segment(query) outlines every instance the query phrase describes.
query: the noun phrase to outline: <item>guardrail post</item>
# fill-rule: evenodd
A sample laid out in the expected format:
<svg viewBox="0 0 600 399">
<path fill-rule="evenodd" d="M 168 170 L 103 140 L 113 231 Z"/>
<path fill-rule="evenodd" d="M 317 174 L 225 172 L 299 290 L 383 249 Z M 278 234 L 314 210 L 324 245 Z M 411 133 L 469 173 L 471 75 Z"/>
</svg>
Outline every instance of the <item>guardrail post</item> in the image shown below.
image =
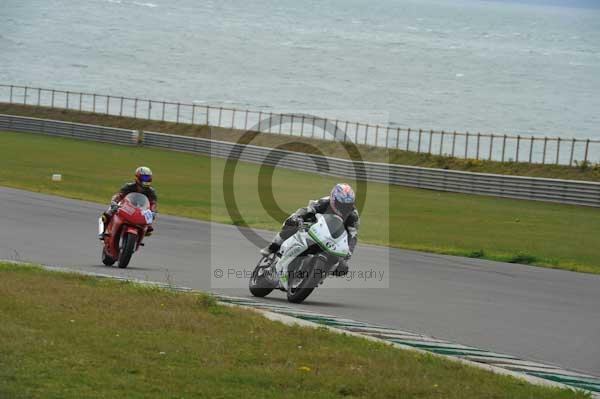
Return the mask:
<svg viewBox="0 0 600 399">
<path fill-rule="evenodd" d="M 571 148 L 570 157 L 569 166 L 572 166 L 573 162 L 574 154 L 574 148 L 576 143 L 576 139 L 574 138 L 572 139 Z"/>
<path fill-rule="evenodd" d="M 479 160 L 480 144 L 480 139 L 481 135 L 479 131 L 477 134 L 477 135 L 476 154 L 476 159 Z"/>
<path fill-rule="evenodd" d="M 590 139 L 587 139 L 586 142 L 584 158 L 584 162 L 588 163 L 587 162 L 588 160 L 588 151 L 589 149 Z"/>
<path fill-rule="evenodd" d="M 418 138 L 418 144 L 417 153 L 421 153 L 420 152 L 422 137 L 422 129 L 419 129 Z"/>
<path fill-rule="evenodd" d="M 507 136 L 505 133 L 503 137 L 502 152 L 502 156 L 501 161 L 504 162 L 505 160 L 505 156 L 506 144 Z"/>
<path fill-rule="evenodd" d="M 530 142 L 529 160 L 530 165 L 532 162 L 533 149 L 534 143 L 535 138 L 532 135 Z"/>
<path fill-rule="evenodd" d="M 51 93 L 51 108 L 54 108 L 55 91 L 56 90 L 52 90 Z"/>
<path fill-rule="evenodd" d="M 492 158 L 493 148 L 494 134 L 491 134 L 490 137 L 490 142 L 489 151 L 488 160 L 490 160 L 491 162 Z"/>
<path fill-rule="evenodd" d="M 546 159 L 547 145 L 548 138 L 546 137 L 544 137 L 543 154 L 542 164 L 545 164 Z"/>
<path fill-rule="evenodd" d="M 520 143 L 521 138 L 520 134 L 519 136 L 518 134 L 517 139 L 516 153 L 515 160 L 517 162 L 519 162 Z"/>
<path fill-rule="evenodd" d="M 441 156 L 443 152 L 444 137 L 445 133 L 443 129 L 441 132 L 440 143 L 439 155 Z"/>
<path fill-rule="evenodd" d="M 177 125 L 179 123 L 180 115 L 180 109 L 181 105 L 178 101 L 177 106 L 176 117 L 176 121 Z M 219 120 L 219 127 L 220 125 L 220 118 Z"/>
<path fill-rule="evenodd" d="M 465 149 L 464 154 L 464 159 L 467 159 L 468 155 L 469 137 L 470 135 L 468 131 L 466 133 Z"/>
<path fill-rule="evenodd" d="M 557 166 L 559 163 L 560 145 L 561 143 L 561 138 L 559 137 L 557 140 L 557 146 L 556 161 Z"/>
<path fill-rule="evenodd" d="M 236 109 L 233 109 L 232 112 L 231 129 L 234 129 L 235 127 L 235 117 Z M 192 123 L 193 125 L 193 122 Z"/>
<path fill-rule="evenodd" d="M 37 101 L 37 106 L 39 107 L 41 104 L 41 88 L 38 88 L 37 90 L 38 94 Z"/>
<path fill-rule="evenodd" d="M 24 89 L 24 95 L 23 104 L 25 105 L 27 104 L 26 100 L 27 102 L 27 93 L 28 89 L 27 85 Z"/>
<path fill-rule="evenodd" d="M 455 155 L 455 150 L 456 142 L 457 132 L 455 131 L 453 132 L 452 149 L 452 157 L 456 156 Z"/>
<path fill-rule="evenodd" d="M 12 104 L 13 102 L 13 85 L 10 85 L 9 98 L 9 103 Z"/>
<path fill-rule="evenodd" d="M 137 118 L 138 100 L 138 98 L 135 98 L 134 103 L 134 118 Z"/>
<path fill-rule="evenodd" d="M 432 150 L 432 142 L 434 133 L 433 130 L 430 130 L 429 140 L 428 149 L 428 154 L 431 154 Z"/>
</svg>

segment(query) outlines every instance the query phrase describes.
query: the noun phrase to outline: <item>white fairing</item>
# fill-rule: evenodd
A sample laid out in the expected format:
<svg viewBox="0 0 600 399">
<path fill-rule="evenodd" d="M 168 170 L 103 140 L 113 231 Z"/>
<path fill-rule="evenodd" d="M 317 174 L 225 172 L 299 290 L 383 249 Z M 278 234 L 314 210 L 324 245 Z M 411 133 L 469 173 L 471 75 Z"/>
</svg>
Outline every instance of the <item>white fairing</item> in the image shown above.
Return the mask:
<svg viewBox="0 0 600 399">
<path fill-rule="evenodd" d="M 350 251 L 348 244 L 348 235 L 345 231 L 336 239 L 333 238 L 322 214 L 316 214 L 317 222 L 311 226 L 308 230 L 300 230 L 295 234 L 283 242 L 280 250 L 282 255 L 276 265 L 276 269 L 279 280 L 283 288 L 287 290 L 287 283 L 288 267 L 294 259 L 308 249 L 307 239 L 317 242 L 325 252 L 341 257 L 349 255 Z"/>
</svg>

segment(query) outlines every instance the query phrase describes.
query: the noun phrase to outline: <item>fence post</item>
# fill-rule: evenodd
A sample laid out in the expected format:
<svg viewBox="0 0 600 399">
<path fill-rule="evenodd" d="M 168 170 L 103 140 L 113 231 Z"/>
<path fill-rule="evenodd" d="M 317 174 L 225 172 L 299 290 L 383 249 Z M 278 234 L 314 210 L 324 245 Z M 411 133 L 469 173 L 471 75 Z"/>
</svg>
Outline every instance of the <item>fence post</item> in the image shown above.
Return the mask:
<svg viewBox="0 0 600 399">
<path fill-rule="evenodd" d="M 96 113 L 96 94 L 93 94 L 93 103 L 92 112 Z M 53 97 L 54 99 L 54 94 Z"/>
<path fill-rule="evenodd" d="M 456 156 L 455 155 L 455 149 L 457 133 L 455 130 L 453 133 L 452 150 L 452 157 Z"/>
<path fill-rule="evenodd" d="M 357 144 L 358 144 L 358 136 L 359 124 L 357 121 L 355 124 L 355 132 L 354 143 Z"/>
<path fill-rule="evenodd" d="M 66 94 L 66 108 L 69 109 L 69 91 L 67 91 Z"/>
<path fill-rule="evenodd" d="M 342 141 L 346 142 L 347 141 L 348 129 L 348 122 L 346 119 L 344 129 L 344 140 Z"/>
<path fill-rule="evenodd" d="M 364 142 L 363 144 L 367 145 L 368 143 L 368 137 L 369 125 L 367 122 L 365 125 L 365 137 Z"/>
<path fill-rule="evenodd" d="M 322 139 L 325 140 L 326 140 L 327 129 L 327 125 L 329 121 L 328 120 L 326 117 L 324 120 L 323 134 Z"/>
<path fill-rule="evenodd" d="M 120 98 L 119 112 L 119 116 L 122 116 L 123 114 L 123 107 L 124 99 L 122 95 Z"/>
<path fill-rule="evenodd" d="M 204 108 L 206 108 L 206 118 L 205 122 L 206 126 L 209 126 L 210 120 L 210 108 L 212 108 L 208 105 Z M 246 113 L 246 117 L 247 119 L 247 115 Z"/>
<path fill-rule="evenodd" d="M 532 136 L 530 142 L 529 160 L 530 165 L 532 162 L 533 148 L 534 144 L 534 140 L 535 140 L 534 136 Z"/>
<path fill-rule="evenodd" d="M 399 126 L 396 130 L 396 149 L 400 148 L 399 147 L 399 141 L 400 129 Z"/>
<path fill-rule="evenodd" d="M 443 153 L 443 151 L 444 137 L 445 133 L 443 129 L 441 132 L 440 144 L 439 155 L 441 156 Z"/>
<path fill-rule="evenodd" d="M 406 151 L 409 151 L 410 138 L 411 134 L 411 128 L 408 128 L 407 137 Z"/>
<path fill-rule="evenodd" d="M 137 118 L 137 114 L 138 102 L 138 98 L 135 98 L 134 103 L 134 118 Z"/>
<path fill-rule="evenodd" d="M 244 130 L 247 131 L 248 117 L 249 111 L 247 110 L 245 110 L 245 115 Z"/>
<path fill-rule="evenodd" d="M 490 136 L 490 142 L 489 151 L 488 160 L 492 161 L 493 145 L 494 136 L 492 133 Z"/>
<path fill-rule="evenodd" d="M 38 94 L 37 101 L 37 106 L 39 107 L 41 104 L 41 88 L 38 88 L 37 90 Z"/>
<path fill-rule="evenodd" d="M 378 144 L 379 127 L 379 124 L 376 125 L 375 138 L 375 145 L 377 148 Z"/>
<path fill-rule="evenodd" d="M 590 139 L 587 139 L 586 142 L 585 150 L 584 161 L 585 162 L 587 163 L 588 157 L 588 153 L 590 141 Z"/>
<path fill-rule="evenodd" d="M 28 89 L 27 85 L 24 89 L 24 95 L 23 104 L 26 105 L 27 97 L 27 93 Z"/>
<path fill-rule="evenodd" d="M 148 103 L 148 110 L 147 119 L 150 120 L 151 120 L 152 101 L 153 100 L 149 100 Z"/>
<path fill-rule="evenodd" d="M 232 111 L 232 118 L 231 125 L 231 129 L 234 129 L 235 127 L 235 118 L 236 110 L 235 107 Z M 193 120 L 192 123 L 193 125 Z M 193 115 L 192 116 L 193 118 Z"/>
<path fill-rule="evenodd" d="M 284 117 L 283 119 L 283 114 L 278 114 L 279 119 L 278 134 L 281 135 L 282 133 L 282 128 Z"/>
<path fill-rule="evenodd" d="M 10 85 L 10 89 L 9 102 L 11 105 L 13 102 L 13 85 Z"/>
<path fill-rule="evenodd" d="M 80 92 L 79 95 L 79 111 L 81 112 L 83 108 L 82 107 L 82 103 L 83 93 Z"/>
<path fill-rule="evenodd" d="M 268 133 L 271 133 L 272 123 L 272 112 L 270 112 L 269 116 Z"/>
<path fill-rule="evenodd" d="M 556 161 L 557 166 L 559 163 L 560 145 L 561 143 L 561 138 L 559 137 L 557 140 L 557 146 Z"/>
<path fill-rule="evenodd" d="M 477 137 L 476 152 L 477 150 L 476 159 L 479 160 L 480 144 L 480 139 L 481 135 L 480 132 L 478 132 Z"/>
<path fill-rule="evenodd" d="M 178 101 L 177 105 L 176 116 L 176 122 L 178 125 L 180 118 L 180 107 L 181 105 Z M 219 124 L 220 126 L 220 123 Z"/>
<path fill-rule="evenodd" d="M 291 115 L 291 119 L 290 126 L 289 135 L 292 135 L 293 133 L 294 116 L 296 115 L 292 114 Z"/>
<path fill-rule="evenodd" d="M 55 92 L 54 88 L 51 92 L 51 108 L 55 108 L 54 107 Z"/>
<path fill-rule="evenodd" d="M 301 124 L 301 129 L 300 134 L 301 138 L 303 136 L 305 120 L 305 115 L 302 115 Z"/>
<path fill-rule="evenodd" d="M 469 137 L 469 133 L 467 130 L 466 135 L 465 150 L 464 155 L 464 159 L 467 159 L 468 155 Z"/>
<path fill-rule="evenodd" d="M 573 137 L 571 146 L 570 159 L 569 166 L 572 166 L 573 162 L 574 152 L 574 148 L 576 143 L 576 139 L 574 138 Z"/>
<path fill-rule="evenodd" d="M 506 142 L 507 136 L 505 133 L 503 137 L 502 152 L 502 156 L 501 161 L 504 162 L 505 162 L 505 158 Z"/>
<path fill-rule="evenodd" d="M 109 94 L 108 96 L 107 94 L 106 107 L 106 115 L 109 115 L 110 97 Z"/>
<path fill-rule="evenodd" d="M 196 108 L 195 104 L 192 104 L 192 115 L 191 124 L 193 125 L 195 121 L 195 108 Z"/>
<path fill-rule="evenodd" d="M 428 148 L 428 154 L 431 154 L 432 148 L 432 142 L 434 133 L 433 130 L 430 130 L 430 134 Z"/>
<path fill-rule="evenodd" d="M 385 147 L 388 148 L 389 148 L 389 134 L 390 128 L 391 127 L 387 126 L 386 133 L 386 143 Z"/>
<path fill-rule="evenodd" d="M 517 139 L 516 155 L 515 160 L 517 162 L 519 162 L 520 142 L 521 136 L 519 135 L 518 134 Z"/>
<path fill-rule="evenodd" d="M 220 108 L 219 106 L 218 121 L 217 126 L 220 127 L 221 127 L 222 116 L 222 112 L 223 108 L 222 105 Z M 259 118 L 259 126 L 258 128 L 260 132 L 260 116 Z"/>
<path fill-rule="evenodd" d="M 419 129 L 418 138 L 418 144 L 417 153 L 421 153 L 420 152 L 422 137 L 422 129 Z"/>
</svg>

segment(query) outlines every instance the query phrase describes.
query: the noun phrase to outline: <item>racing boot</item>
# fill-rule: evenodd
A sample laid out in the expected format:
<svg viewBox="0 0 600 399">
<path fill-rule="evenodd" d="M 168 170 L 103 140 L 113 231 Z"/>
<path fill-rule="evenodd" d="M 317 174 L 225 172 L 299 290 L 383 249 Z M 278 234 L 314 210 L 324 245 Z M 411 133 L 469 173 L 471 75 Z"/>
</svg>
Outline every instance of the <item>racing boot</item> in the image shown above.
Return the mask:
<svg viewBox="0 0 600 399">
<path fill-rule="evenodd" d="M 263 257 L 267 257 L 274 253 L 275 253 L 280 249 L 282 242 L 283 244 L 283 240 L 280 235 L 281 234 L 277 234 L 269 245 L 261 250 L 260 252 Z"/>
</svg>

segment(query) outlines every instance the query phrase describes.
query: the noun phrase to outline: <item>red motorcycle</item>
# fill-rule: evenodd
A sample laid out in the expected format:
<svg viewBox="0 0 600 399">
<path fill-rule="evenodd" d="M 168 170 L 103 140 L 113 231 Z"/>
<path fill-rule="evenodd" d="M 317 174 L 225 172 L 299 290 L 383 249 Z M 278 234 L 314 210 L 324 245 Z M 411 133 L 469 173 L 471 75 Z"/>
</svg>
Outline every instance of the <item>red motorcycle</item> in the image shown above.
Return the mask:
<svg viewBox="0 0 600 399">
<path fill-rule="evenodd" d="M 104 265 L 111 266 L 118 261 L 118 268 L 126 268 L 130 261 L 132 254 L 144 245 L 142 241 L 146 234 L 148 227 L 152 225 L 155 215 L 150 209 L 150 203 L 147 197 L 140 193 L 130 193 L 120 202 L 117 210 L 113 215 L 107 227 L 103 240 L 104 244 L 102 252 L 102 261 Z M 99 228 L 103 229 L 103 223 L 101 218 L 99 224 Z"/>
</svg>

